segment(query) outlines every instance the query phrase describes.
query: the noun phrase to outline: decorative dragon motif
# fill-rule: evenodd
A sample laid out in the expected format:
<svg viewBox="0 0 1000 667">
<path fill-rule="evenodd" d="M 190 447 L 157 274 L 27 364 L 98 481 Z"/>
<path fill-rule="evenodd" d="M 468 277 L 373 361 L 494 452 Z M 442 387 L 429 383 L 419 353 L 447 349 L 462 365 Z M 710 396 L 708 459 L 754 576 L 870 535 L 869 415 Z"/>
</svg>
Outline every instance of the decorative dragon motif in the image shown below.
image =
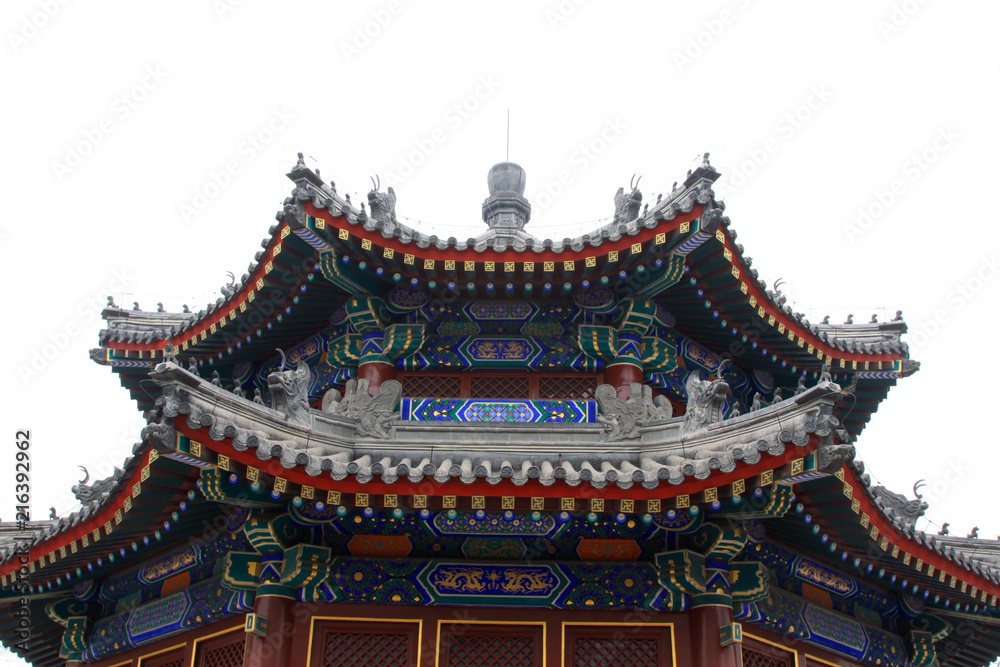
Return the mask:
<svg viewBox="0 0 1000 667">
<path fill-rule="evenodd" d="M 456 594 L 465 594 L 476 593 L 484 595 L 542 595 L 550 593 L 559 582 L 548 568 L 516 567 L 484 567 L 453 565 L 445 565 L 435 570 L 430 577 L 430 583 L 440 591 Z"/>
<path fill-rule="evenodd" d="M 843 467 L 844 464 L 849 463 L 854 460 L 856 452 L 854 444 L 832 444 L 831 445 L 821 446 L 816 450 L 817 460 L 817 469 L 821 472 L 832 474 Z"/>
<path fill-rule="evenodd" d="M 913 490 L 916 500 L 909 500 L 904 495 L 893 492 L 880 485 L 873 488 L 872 493 L 876 505 L 882 509 L 888 518 L 899 521 L 912 531 L 915 527 L 917 519 L 925 513 L 929 506 L 927 502 L 923 500 L 923 496 L 919 492 L 919 488 L 924 485 L 925 480 L 920 480 L 914 484 Z"/>
<path fill-rule="evenodd" d="M 606 439 L 610 441 L 640 437 L 639 427 L 652 421 L 672 418 L 672 406 L 667 398 L 660 396 L 653 397 L 651 387 L 634 382 L 630 387 L 630 398 L 626 401 L 618 398 L 616 388 L 607 384 L 599 386 L 594 393 L 599 409 L 597 421 L 603 424 Z"/>
<path fill-rule="evenodd" d="M 723 379 L 723 373 L 726 362 L 724 359 L 717 368 L 717 380 L 702 380 L 700 371 L 693 371 L 686 380 L 687 405 L 682 428 L 683 432 L 688 433 L 707 428 L 711 424 L 722 421 L 724 404 L 730 388 L 728 383 Z"/>
<path fill-rule="evenodd" d="M 116 467 L 114 473 L 110 476 L 104 479 L 96 481 L 92 484 L 88 486 L 89 478 L 89 473 L 86 467 L 79 466 L 81 470 L 85 473 L 85 478 L 75 485 L 71 486 L 71 491 L 82 504 L 90 503 L 96 501 L 100 502 L 107 498 L 110 494 L 110 492 L 122 475 L 123 471 Z"/>
<path fill-rule="evenodd" d="M 402 385 L 398 381 L 390 380 L 382 383 L 376 396 L 371 396 L 369 392 L 370 380 L 363 378 L 359 380 L 351 379 L 346 383 L 343 398 L 337 389 L 331 389 L 324 396 L 321 409 L 327 413 L 346 416 L 357 421 L 356 430 L 361 435 L 380 438 L 390 438 L 390 423 L 399 417 L 396 410 L 402 394 Z"/>
<path fill-rule="evenodd" d="M 485 573 L 481 568 L 450 568 L 442 572 L 436 572 L 432 582 L 439 589 L 448 591 L 465 592 L 481 592 L 486 589 L 486 585 L 482 580 Z"/>
<path fill-rule="evenodd" d="M 387 193 L 379 192 L 380 186 L 380 179 L 376 182 L 377 176 L 372 179 L 373 188 L 368 194 L 368 200 L 371 211 L 371 217 L 375 220 L 390 226 L 397 224 L 395 208 L 397 198 L 392 186 L 389 187 Z"/>
<path fill-rule="evenodd" d="M 281 365 L 278 371 L 272 372 L 267 379 L 269 389 L 273 398 L 273 407 L 289 421 L 306 426 L 311 426 L 312 418 L 309 409 L 309 388 L 312 378 L 310 369 L 306 361 L 300 361 L 294 370 L 285 370 L 286 360 L 284 352 L 278 349 L 281 359 Z"/>
<path fill-rule="evenodd" d="M 531 594 L 548 592 L 553 585 L 551 572 L 543 571 L 528 571 L 517 569 L 504 571 L 504 581 L 500 586 L 501 591 L 511 594 Z"/>
<path fill-rule="evenodd" d="M 231 272 L 225 272 L 229 279 L 228 283 L 221 288 L 220 290 L 226 299 L 231 298 L 237 291 L 235 275 Z"/>
<path fill-rule="evenodd" d="M 638 189 L 639 181 L 641 181 L 641 175 L 637 181 L 634 174 L 630 182 L 631 193 L 626 194 L 624 188 L 620 187 L 614 197 L 615 207 L 614 222 L 620 224 L 624 224 L 638 217 L 642 200 L 642 194 Z"/>
</svg>

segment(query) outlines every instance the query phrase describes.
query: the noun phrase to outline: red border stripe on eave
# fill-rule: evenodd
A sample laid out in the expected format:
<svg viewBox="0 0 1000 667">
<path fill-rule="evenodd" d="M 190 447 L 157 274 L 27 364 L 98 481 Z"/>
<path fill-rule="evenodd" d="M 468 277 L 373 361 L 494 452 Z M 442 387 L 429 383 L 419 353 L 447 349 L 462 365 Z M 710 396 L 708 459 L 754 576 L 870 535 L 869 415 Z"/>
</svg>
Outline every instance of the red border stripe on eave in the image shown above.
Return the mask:
<svg viewBox="0 0 1000 667">
<path fill-rule="evenodd" d="M 257 270 L 250 276 L 244 289 L 223 303 L 221 307 L 210 315 L 206 315 L 197 325 L 169 339 L 157 341 L 150 343 L 107 343 L 107 349 L 114 351 L 122 350 L 131 352 L 136 351 L 150 352 L 161 351 L 167 343 L 173 344 L 177 352 L 181 352 L 183 343 L 199 336 L 202 332 L 209 331 L 212 325 L 217 325 L 220 318 L 229 316 L 229 311 L 234 310 L 238 311 L 241 303 L 247 301 L 250 293 L 259 291 L 256 283 L 268 275 L 266 267 L 269 262 L 274 262 L 278 255 L 274 254 L 276 246 L 283 242 L 282 231 L 289 226 L 285 223 L 281 223 L 265 249 L 265 254 L 258 262 Z"/>
<path fill-rule="evenodd" d="M 123 515 L 123 523 L 128 514 L 124 510 L 124 502 L 126 497 L 131 497 L 133 488 L 140 478 L 142 469 L 150 464 L 150 451 L 144 455 L 144 463 L 135 467 L 125 483 L 125 487 L 119 491 L 113 503 L 109 503 L 100 513 L 89 518 L 85 522 L 66 530 L 58 535 L 31 548 L 29 552 L 32 561 L 39 561 L 50 553 L 57 552 L 63 547 L 67 548 L 85 535 L 90 535 L 95 528 L 102 529 L 107 522 L 114 522 L 115 512 L 122 509 Z M 7 575 L 19 569 L 20 563 L 10 562 L 0 567 L 0 576 Z M 33 576 L 39 578 L 38 571 L 48 572 L 49 568 L 55 570 L 60 566 L 57 559 L 56 563 L 48 563 L 42 568 L 37 567 Z M 45 550 L 41 556 L 36 555 L 39 550 Z M 111 537 L 103 534 L 102 540 Z"/>
<path fill-rule="evenodd" d="M 676 230 L 681 223 L 693 221 L 699 217 L 703 209 L 703 205 L 696 205 L 689 213 L 680 213 L 671 220 L 662 222 L 652 229 L 643 228 L 635 237 L 624 236 L 617 242 L 606 241 L 597 247 L 588 247 L 582 252 L 573 251 L 558 253 L 547 251 L 538 253 L 533 250 L 527 250 L 522 253 L 516 253 L 512 251 L 500 252 L 490 249 L 479 252 L 472 249 L 460 250 L 453 248 L 441 250 L 432 245 L 425 249 L 418 248 L 413 244 L 403 244 L 394 239 L 387 239 L 380 234 L 366 231 L 362 225 L 349 225 L 343 215 L 328 218 L 329 213 L 322 213 L 306 202 L 306 213 L 315 218 L 326 218 L 329 225 L 332 220 L 344 220 L 343 228 L 359 238 L 368 240 L 380 247 L 393 249 L 394 253 L 418 255 L 422 258 L 438 260 L 451 259 L 481 262 L 492 261 L 500 263 L 512 261 L 520 262 L 529 261 L 579 261 L 588 256 L 599 256 L 631 247 L 632 244 L 647 241 L 657 234 Z"/>
<path fill-rule="evenodd" d="M 855 361 L 860 363 L 886 361 L 890 362 L 902 360 L 903 356 L 899 354 L 874 354 L 868 355 L 843 351 L 832 347 L 820 340 L 811 330 L 805 329 L 798 323 L 791 320 L 780 309 L 775 307 L 770 298 L 761 292 L 756 280 L 752 278 L 752 274 L 747 266 L 743 262 L 742 256 L 733 246 L 733 241 L 729 234 L 723 231 L 725 241 L 721 242 L 722 247 L 730 251 L 733 256 L 732 264 L 738 267 L 743 278 L 736 278 L 730 275 L 730 278 L 738 283 L 746 283 L 748 288 L 747 301 L 751 297 L 755 298 L 759 306 L 764 306 L 768 316 L 775 316 L 775 330 L 778 324 L 783 324 L 788 330 L 792 330 L 799 337 L 807 340 L 815 349 L 823 352 L 824 356 L 828 356 L 834 359 L 842 359 L 848 362 Z M 844 368 L 845 371 L 855 371 L 859 370 Z"/>
<path fill-rule="evenodd" d="M 863 485 L 856 477 L 853 471 L 844 466 L 845 483 L 852 487 L 852 499 L 858 499 L 860 506 L 858 516 L 859 526 L 862 512 L 866 513 L 869 517 L 870 526 L 876 526 L 879 531 L 879 539 L 873 542 L 877 545 L 881 537 L 887 537 L 889 541 L 889 551 L 883 552 L 892 560 L 891 547 L 898 546 L 900 550 L 897 567 L 916 569 L 913 558 L 917 558 L 923 561 L 925 567 L 918 573 L 926 577 L 926 565 L 933 566 L 936 570 L 945 572 L 947 576 L 954 576 L 957 581 L 975 584 L 977 595 L 974 599 L 976 604 L 983 604 L 979 592 L 986 591 L 989 596 L 1000 596 L 1000 588 L 991 581 L 956 564 L 927 547 L 917 543 L 903 534 L 886 519 L 878 508 L 874 506 Z M 963 593 L 959 587 L 952 589 L 956 598 L 961 596 L 972 597 L 968 592 Z M 903 565 L 903 553 L 909 553 L 911 557 L 911 565 Z"/>
</svg>

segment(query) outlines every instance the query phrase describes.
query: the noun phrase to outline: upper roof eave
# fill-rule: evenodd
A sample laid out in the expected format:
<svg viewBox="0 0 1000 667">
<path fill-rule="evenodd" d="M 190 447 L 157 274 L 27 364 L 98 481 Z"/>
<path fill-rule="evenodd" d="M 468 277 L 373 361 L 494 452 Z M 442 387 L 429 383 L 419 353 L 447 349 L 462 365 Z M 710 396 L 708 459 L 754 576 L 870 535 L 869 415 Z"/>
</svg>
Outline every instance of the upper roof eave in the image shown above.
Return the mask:
<svg viewBox="0 0 1000 667">
<path fill-rule="evenodd" d="M 640 233 L 654 234 L 663 221 L 676 221 L 679 215 L 703 215 L 701 207 L 706 207 L 720 227 L 715 233 L 724 246 L 711 252 L 728 254 L 734 266 L 741 266 L 749 296 L 767 310 L 779 323 L 784 322 L 810 344 L 825 351 L 835 362 L 837 358 L 856 361 L 902 359 L 907 357 L 907 347 L 898 337 L 906 328 L 902 322 L 847 327 L 812 325 L 799 313 L 795 313 L 758 278 L 736 237 L 728 218 L 723 216 L 724 204 L 715 202 L 711 186 L 719 174 L 713 168 L 699 167 L 684 184 L 640 217 L 625 224 L 611 223 L 579 237 L 558 242 L 547 239 L 529 246 L 528 242 L 499 235 L 472 243 L 424 235 L 403 225 L 374 220 L 345 201 L 312 170 L 302 166 L 287 174 L 296 185 L 283 210 L 276 215 L 280 224 L 273 226 L 261 244 L 265 249 L 238 283 L 230 286 L 230 294 L 196 314 L 154 314 L 116 309 L 106 311 L 106 318 L 120 318 L 124 325 L 101 332 L 101 346 L 150 351 L 153 360 L 169 340 L 178 348 L 223 314 L 245 301 L 246 293 L 259 283 L 266 267 L 279 260 L 274 251 L 290 233 L 304 226 L 306 214 L 303 206 L 344 218 L 349 226 L 358 226 L 381 237 L 387 245 L 406 253 L 409 246 L 430 250 L 455 252 L 457 259 L 470 252 L 481 261 L 491 255 L 503 260 L 510 253 L 558 257 L 563 261 L 583 260 L 592 249 L 617 239 L 627 242 Z M 903 376 L 916 369 L 912 363 L 909 369 L 899 369 Z M 327 237 L 327 246 L 334 247 L 336 237 Z M 740 279 L 733 277 L 737 288 Z"/>
<path fill-rule="evenodd" d="M 674 220 L 678 216 L 714 202 L 714 193 L 710 188 L 715 179 L 703 174 L 688 180 L 683 188 L 679 188 L 637 218 L 626 222 L 610 222 L 580 236 L 560 240 L 540 239 L 522 230 L 514 234 L 503 234 L 488 230 L 466 239 L 451 237 L 444 239 L 436 235 L 428 235 L 396 221 L 372 218 L 362 209 L 357 209 L 326 185 L 318 186 L 308 175 L 316 176 L 310 169 L 306 168 L 288 175 L 296 184 L 291 200 L 278 215 L 292 225 L 293 229 L 305 227 L 303 208 L 310 206 L 315 215 L 344 219 L 350 227 L 358 227 L 404 246 L 458 253 L 456 259 L 463 260 L 462 254 L 475 253 L 526 253 L 568 255 L 564 259 L 577 259 L 576 254 L 583 253 L 589 248 L 599 247 L 607 241 L 616 241 L 626 237 L 634 237 L 642 231 L 654 229 L 662 222 Z"/>
</svg>

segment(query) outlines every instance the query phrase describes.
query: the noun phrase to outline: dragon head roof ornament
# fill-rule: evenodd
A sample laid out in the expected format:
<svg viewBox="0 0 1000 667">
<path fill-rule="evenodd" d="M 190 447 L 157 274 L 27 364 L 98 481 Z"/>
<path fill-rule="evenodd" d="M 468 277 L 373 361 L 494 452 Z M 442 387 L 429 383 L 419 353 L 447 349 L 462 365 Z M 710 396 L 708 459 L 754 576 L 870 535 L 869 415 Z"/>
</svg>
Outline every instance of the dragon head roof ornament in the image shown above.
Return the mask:
<svg viewBox="0 0 1000 667">
<path fill-rule="evenodd" d="M 913 490 L 916 500 L 908 500 L 904 495 L 893 492 L 881 485 L 876 486 L 871 490 L 875 504 L 892 520 L 911 530 L 915 529 L 917 519 L 924 515 L 929 506 L 918 490 L 927 483 L 921 479 L 914 484 Z"/>
<path fill-rule="evenodd" d="M 273 408 L 284 415 L 287 420 L 304 426 L 312 426 L 312 417 L 309 411 L 309 388 L 312 378 L 310 367 L 305 361 L 300 361 L 294 370 L 285 370 L 287 362 L 284 350 L 277 349 L 281 359 L 281 363 L 278 370 L 269 374 L 267 379 L 268 387 L 273 398 Z"/>
</svg>

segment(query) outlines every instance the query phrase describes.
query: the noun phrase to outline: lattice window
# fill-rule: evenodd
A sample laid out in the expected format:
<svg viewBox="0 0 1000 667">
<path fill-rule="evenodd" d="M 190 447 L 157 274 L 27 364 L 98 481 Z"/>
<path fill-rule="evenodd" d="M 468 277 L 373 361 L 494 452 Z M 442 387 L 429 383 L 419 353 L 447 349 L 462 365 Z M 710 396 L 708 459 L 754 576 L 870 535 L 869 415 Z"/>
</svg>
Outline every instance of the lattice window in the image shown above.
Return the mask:
<svg viewBox="0 0 1000 667">
<path fill-rule="evenodd" d="M 324 639 L 322 667 L 407 667 L 409 663 L 410 634 L 405 632 L 396 633 L 329 632 Z"/>
<path fill-rule="evenodd" d="M 461 378 L 455 375 L 444 376 L 416 374 L 403 376 L 403 396 L 415 398 L 461 398 Z"/>
<path fill-rule="evenodd" d="M 239 640 L 228 644 L 205 650 L 200 656 L 200 660 L 197 662 L 198 667 L 241 667 L 243 663 L 245 643 L 245 636 L 239 638 Z"/>
<path fill-rule="evenodd" d="M 588 400 L 593 399 L 597 384 L 596 378 L 583 376 L 584 377 L 570 377 L 539 377 L 538 399 L 565 399 Z"/>
<path fill-rule="evenodd" d="M 485 377 L 472 377 L 471 382 L 471 397 L 489 399 L 499 398 L 506 399 L 530 399 L 530 383 L 528 378 L 524 376 L 487 376 Z"/>
<path fill-rule="evenodd" d="M 184 649 L 180 648 L 163 654 L 147 658 L 142 658 L 140 661 L 144 667 L 184 667 Z"/>
<path fill-rule="evenodd" d="M 526 636 L 503 636 L 477 635 L 465 636 L 455 634 L 452 639 L 449 647 L 447 667 L 531 667 L 535 664 L 534 653 L 534 638 Z"/>
<path fill-rule="evenodd" d="M 792 654 L 773 650 L 768 650 L 764 647 L 760 647 L 755 645 L 744 643 L 742 649 L 743 667 L 793 667 Z"/>
<path fill-rule="evenodd" d="M 579 637 L 574 641 L 573 654 L 573 667 L 604 667 L 613 665 L 617 667 L 657 667 L 661 664 L 658 654 L 658 640 L 651 638 L 599 638 Z"/>
</svg>

